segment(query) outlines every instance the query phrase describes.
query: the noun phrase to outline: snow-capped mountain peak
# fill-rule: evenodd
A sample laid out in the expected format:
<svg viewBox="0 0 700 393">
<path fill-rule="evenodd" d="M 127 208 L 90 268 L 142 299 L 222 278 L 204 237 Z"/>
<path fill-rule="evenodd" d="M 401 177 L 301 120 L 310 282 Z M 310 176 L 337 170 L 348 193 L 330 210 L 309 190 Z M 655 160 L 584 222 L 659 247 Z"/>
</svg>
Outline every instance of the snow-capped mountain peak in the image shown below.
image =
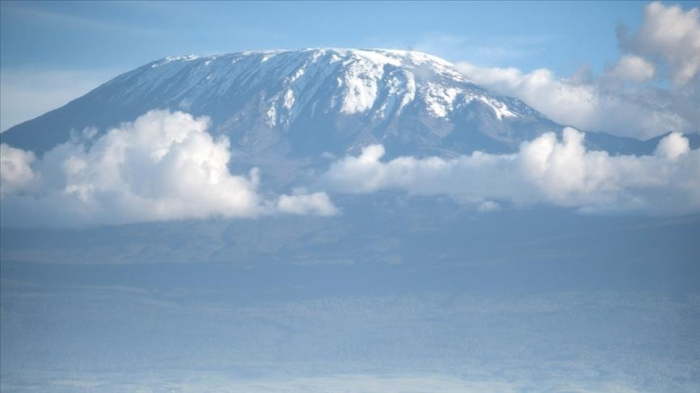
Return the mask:
<svg viewBox="0 0 700 393">
<path fill-rule="evenodd" d="M 446 61 L 424 53 L 394 50 L 306 49 L 298 51 L 277 51 L 251 52 L 203 57 L 193 55 L 167 58 L 151 63 L 147 68 L 153 69 L 160 68 L 159 72 L 146 72 L 137 79 L 132 89 L 158 90 L 173 75 L 189 68 L 187 82 L 179 86 L 172 99 L 183 98 L 178 104 L 185 109 L 195 100 L 212 92 L 217 96 L 229 94 L 231 89 L 240 89 L 239 81 L 246 85 L 244 90 L 268 91 L 263 112 L 268 115 L 268 123 L 273 126 L 279 125 L 288 126 L 307 106 L 320 103 L 313 94 L 329 84 L 337 89 L 325 104 L 345 115 L 368 112 L 378 103 L 379 117 L 386 118 L 388 113 L 396 109 L 399 115 L 402 109 L 418 97 L 427 101 L 430 113 L 438 118 L 446 116 L 454 102 L 459 90 L 450 86 L 444 87 L 442 81 L 449 80 L 460 83 L 468 83 L 467 79 Z M 500 109 L 494 109 L 499 113 L 511 113 Z"/>
</svg>

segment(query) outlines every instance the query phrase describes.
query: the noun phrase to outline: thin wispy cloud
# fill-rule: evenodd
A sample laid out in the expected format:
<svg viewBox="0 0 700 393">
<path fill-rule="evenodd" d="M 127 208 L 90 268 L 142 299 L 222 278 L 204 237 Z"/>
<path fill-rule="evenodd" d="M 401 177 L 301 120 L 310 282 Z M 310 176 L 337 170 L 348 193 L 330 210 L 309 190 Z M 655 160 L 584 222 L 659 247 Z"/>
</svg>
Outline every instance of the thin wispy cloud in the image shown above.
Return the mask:
<svg viewBox="0 0 700 393">
<path fill-rule="evenodd" d="M 410 45 L 410 49 L 439 56 L 453 61 L 469 57 L 473 61 L 486 64 L 508 62 L 519 59 L 535 56 L 544 50 L 543 46 L 547 41 L 547 37 L 531 36 L 496 36 L 488 38 L 432 32 L 426 35 L 414 45 Z"/>
<path fill-rule="evenodd" d="M 41 3 L 37 4 L 30 4 L 18 2 L 14 2 L 7 6 L 5 10 L 8 14 L 8 18 L 16 19 L 20 18 L 24 20 L 28 23 L 40 25 L 49 23 L 65 29 L 76 29 L 108 31 L 131 34 L 164 34 L 166 31 L 152 27 L 147 27 L 140 25 L 123 23 L 107 20 L 105 18 L 85 17 L 71 13 L 58 12 L 54 9 L 50 9 L 42 6 Z"/>
</svg>

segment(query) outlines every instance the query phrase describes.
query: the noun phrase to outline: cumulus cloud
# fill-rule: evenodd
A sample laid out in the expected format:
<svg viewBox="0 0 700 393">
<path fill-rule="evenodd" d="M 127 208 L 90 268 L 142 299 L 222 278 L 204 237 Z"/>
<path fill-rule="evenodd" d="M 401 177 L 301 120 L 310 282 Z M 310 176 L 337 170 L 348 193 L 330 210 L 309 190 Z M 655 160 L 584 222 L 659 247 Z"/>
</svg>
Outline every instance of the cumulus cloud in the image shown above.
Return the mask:
<svg viewBox="0 0 700 393">
<path fill-rule="evenodd" d="M 335 207 L 328 196 L 325 192 L 308 193 L 303 189 L 298 189 L 291 195 L 281 195 L 277 202 L 277 209 L 281 212 L 289 214 L 301 215 L 314 214 L 324 216 L 332 216 L 338 214 L 339 210 Z"/>
<path fill-rule="evenodd" d="M 593 75 L 585 69 L 569 78 L 556 76 L 549 69 L 540 69 L 527 73 L 514 68 L 498 68 L 484 67 L 465 62 L 457 63 L 455 67 L 476 83 L 505 95 L 517 97 L 557 122 L 583 129 L 646 139 L 672 131 L 686 133 L 700 131 L 700 83 L 697 76 L 700 66 L 700 13 L 696 7 L 686 12 L 678 6 L 666 6 L 660 3 L 651 3 L 645 7 L 645 18 L 638 30 L 629 35 L 625 27 L 617 33 L 623 54 L 599 76 Z M 663 86 L 668 79 L 672 83 L 667 87 Z"/>
<path fill-rule="evenodd" d="M 672 133 L 660 141 L 655 151 L 655 155 L 673 160 L 677 159 L 688 152 L 690 149 L 688 139 L 677 133 Z"/>
<path fill-rule="evenodd" d="M 700 150 L 689 150 L 687 139 L 679 134 L 672 134 L 662 139 L 655 154 L 650 156 L 611 156 L 607 152 L 586 150 L 583 142 L 585 134 L 567 126 L 560 140 L 554 133 L 548 133 L 521 145 L 518 153 L 502 155 L 479 152 L 450 159 L 436 157 L 418 158 L 403 156 L 383 163 L 384 148 L 380 145 L 372 145 L 365 148 L 359 156 L 348 156 L 332 164 L 329 170 L 319 181 L 319 186 L 339 193 L 370 193 L 382 190 L 400 190 L 417 195 L 430 195 L 445 194 L 474 205 L 477 210 L 486 211 L 498 209 L 501 203 L 521 205 L 542 203 L 576 208 L 589 212 L 620 211 L 638 211 L 651 214 L 679 214 L 700 211 Z"/>
<path fill-rule="evenodd" d="M 678 5 L 667 6 L 659 2 L 652 2 L 645 7 L 644 22 L 640 28 L 629 36 L 627 28 L 623 26 L 618 31 L 618 39 L 623 50 L 639 55 L 657 59 L 664 62 L 668 66 L 670 75 L 675 84 L 685 84 L 697 75 L 700 70 L 700 11 L 696 8 L 685 11 Z"/>
<path fill-rule="evenodd" d="M 655 74 L 655 66 L 641 57 L 633 55 L 623 55 L 618 61 L 612 69 L 608 71 L 608 76 L 616 79 L 625 80 L 644 81 L 653 78 Z"/>
<path fill-rule="evenodd" d="M 96 138 L 92 129 L 47 152 L 39 161 L 32 154 L 2 144 L 2 187 L 3 223 L 11 225 L 75 225 L 108 224 L 216 217 L 257 217 L 261 215 L 280 213 L 331 215 L 338 212 L 324 193 L 283 195 L 277 200 L 266 200 L 259 195 L 260 178 L 258 169 L 254 168 L 246 175 L 232 175 L 227 167 L 231 156 L 228 139 L 224 137 L 215 139 L 206 131 L 210 121 L 206 117 L 196 118 L 183 112 L 151 111 L 131 122 L 124 124 Z"/>
<path fill-rule="evenodd" d="M 31 165 L 35 158 L 33 153 L 11 147 L 5 144 L 0 144 L 0 196 L 23 189 L 35 178 Z"/>
</svg>

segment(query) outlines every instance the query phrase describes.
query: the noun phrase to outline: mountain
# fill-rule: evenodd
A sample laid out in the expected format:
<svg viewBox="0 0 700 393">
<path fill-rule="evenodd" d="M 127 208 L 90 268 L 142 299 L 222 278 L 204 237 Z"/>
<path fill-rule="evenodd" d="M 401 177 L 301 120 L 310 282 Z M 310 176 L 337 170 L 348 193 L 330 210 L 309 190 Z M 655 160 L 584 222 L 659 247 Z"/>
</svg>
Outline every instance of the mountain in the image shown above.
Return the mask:
<svg viewBox="0 0 700 393">
<path fill-rule="evenodd" d="M 520 101 L 493 93 L 471 82 L 448 62 L 430 55 L 416 52 L 387 50 L 305 49 L 293 51 L 248 52 L 204 57 L 190 56 L 167 58 L 153 62 L 121 75 L 62 107 L 10 129 L 1 135 L 3 143 L 41 153 L 68 139 L 71 131 L 92 127 L 104 130 L 135 118 L 152 109 L 182 110 L 197 116 L 208 115 L 212 122 L 211 133 L 228 135 L 234 147 L 255 156 L 313 157 L 326 152 L 341 154 L 376 141 L 385 145 L 390 156 L 403 153 L 447 155 L 470 152 L 477 149 L 495 152 L 512 151 L 522 142 L 547 131 L 561 132 L 562 127 Z M 616 151 L 639 147 L 636 140 L 594 134 L 589 143 L 608 146 Z"/>
</svg>

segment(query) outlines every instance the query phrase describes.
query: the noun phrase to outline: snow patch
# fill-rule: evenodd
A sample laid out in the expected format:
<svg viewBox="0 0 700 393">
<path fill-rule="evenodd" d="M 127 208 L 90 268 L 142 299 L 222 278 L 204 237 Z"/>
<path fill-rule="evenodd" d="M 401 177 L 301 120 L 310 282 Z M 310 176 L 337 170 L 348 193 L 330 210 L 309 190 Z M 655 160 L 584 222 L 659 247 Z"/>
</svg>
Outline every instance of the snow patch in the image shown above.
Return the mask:
<svg viewBox="0 0 700 393">
<path fill-rule="evenodd" d="M 424 97 L 429 113 L 436 117 L 442 118 L 447 116 L 447 114 L 453 110 L 455 100 L 461 91 L 455 88 L 447 88 L 433 83 L 429 83 L 425 92 Z"/>
<path fill-rule="evenodd" d="M 509 110 L 509 108 L 503 103 L 499 101 L 482 96 L 476 98 L 481 101 L 493 109 L 494 112 L 498 119 L 502 121 L 503 117 L 517 117 L 517 115 Z"/>
</svg>

